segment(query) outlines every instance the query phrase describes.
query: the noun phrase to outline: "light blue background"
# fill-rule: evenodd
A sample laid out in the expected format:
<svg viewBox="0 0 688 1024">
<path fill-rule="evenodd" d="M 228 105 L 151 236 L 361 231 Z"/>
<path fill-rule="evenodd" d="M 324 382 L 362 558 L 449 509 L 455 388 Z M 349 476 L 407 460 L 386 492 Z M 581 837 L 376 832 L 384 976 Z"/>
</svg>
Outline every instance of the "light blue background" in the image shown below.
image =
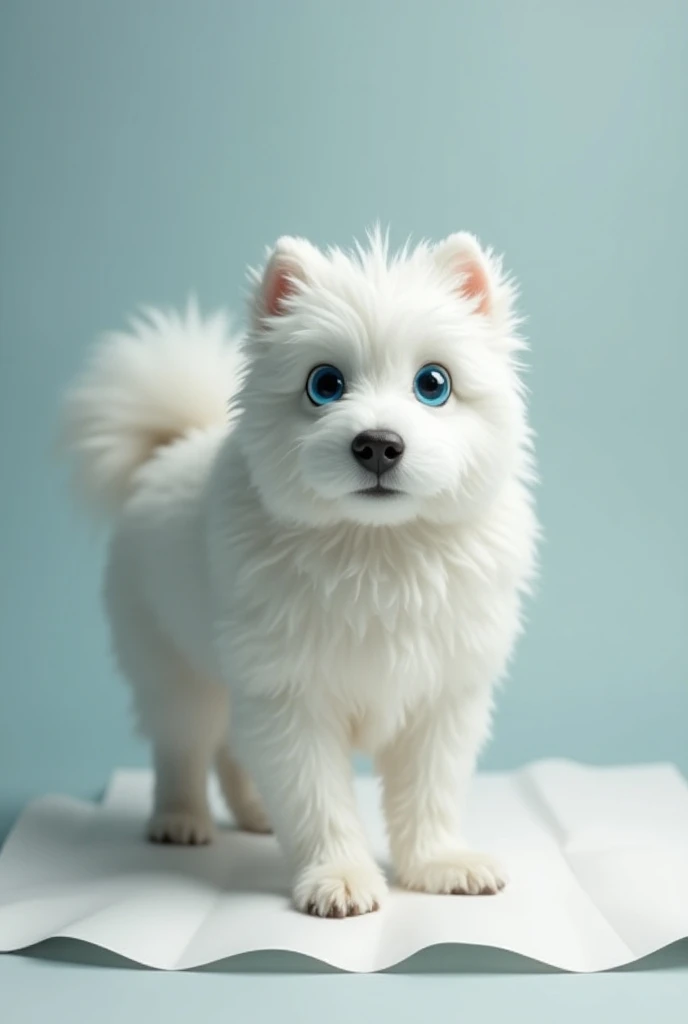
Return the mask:
<svg viewBox="0 0 688 1024">
<path fill-rule="evenodd" d="M 521 281 L 533 347 L 531 383 L 543 482 L 539 503 L 547 534 L 541 589 L 499 715 L 486 766 L 511 766 L 542 755 L 566 755 L 595 762 L 672 759 L 688 770 L 687 341 L 682 312 L 686 273 L 688 149 L 688 5 L 682 0 L 126 0 L 4 0 L 0 6 L 0 559 L 0 835 L 24 800 L 47 789 L 93 795 L 116 764 L 141 762 L 147 752 L 130 737 L 124 692 L 112 671 L 98 598 L 103 545 L 72 508 L 50 450 L 59 396 L 98 330 L 117 326 L 139 302 L 180 303 L 193 287 L 206 307 L 227 303 L 240 310 L 244 268 L 281 232 L 299 232 L 321 243 L 347 243 L 379 217 L 398 240 L 470 228 L 501 250 Z M 250 977 L 244 964 L 234 976 L 165 976 L 15 958 L 0 962 L 3 1009 L 12 1024 L 57 1017 L 106 1020 L 199 1017 L 264 1021 L 291 1010 L 294 1020 L 488 1019 L 575 1021 L 607 1004 L 627 1022 L 680 1019 L 686 1002 L 685 944 L 661 961 L 662 971 L 588 978 L 526 975 L 508 959 L 454 949 L 443 960 L 459 977 Z M 423 970 L 443 969 L 429 953 Z"/>
<path fill-rule="evenodd" d="M 345 244 L 379 217 L 397 240 L 470 228 L 502 251 L 521 282 L 532 346 L 532 417 L 539 436 L 540 506 L 547 536 L 540 589 L 510 682 L 504 692 L 486 766 L 510 766 L 544 755 L 565 755 L 596 762 L 671 759 L 688 769 L 688 630 L 686 457 L 688 356 L 685 322 L 688 152 L 687 5 L 683 2 L 492 2 L 291 0 L 287 2 L 6 0 L 0 8 L 2 99 L 2 187 L 0 212 L 1 426 L 0 796 L 5 823 L 26 797 L 50 789 L 92 794 L 115 765 L 143 761 L 147 751 L 130 737 L 125 692 L 113 674 L 98 598 L 103 545 L 69 503 L 63 471 L 52 462 L 51 448 L 58 398 L 99 329 L 119 326 L 139 302 L 181 303 L 193 287 L 205 308 L 227 303 L 241 313 L 245 263 L 259 261 L 265 245 L 285 231 Z"/>
</svg>

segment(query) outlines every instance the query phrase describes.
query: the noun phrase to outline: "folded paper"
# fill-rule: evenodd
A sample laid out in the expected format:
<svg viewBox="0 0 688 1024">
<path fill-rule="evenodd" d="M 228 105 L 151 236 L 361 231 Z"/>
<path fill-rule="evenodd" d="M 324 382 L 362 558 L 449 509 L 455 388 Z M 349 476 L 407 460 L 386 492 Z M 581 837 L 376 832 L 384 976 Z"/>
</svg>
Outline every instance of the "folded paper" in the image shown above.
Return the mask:
<svg viewBox="0 0 688 1024">
<path fill-rule="evenodd" d="M 148 771 L 116 771 L 101 805 L 59 796 L 44 797 L 26 808 L 0 855 L 0 951 L 16 950 L 51 937 L 69 937 L 95 944 L 153 968 L 187 969 L 248 951 L 281 949 L 301 953 L 349 971 L 366 972 L 388 968 L 423 948 L 440 943 L 476 944 L 506 949 L 563 969 L 580 972 L 604 970 L 626 964 L 688 936 L 688 784 L 672 765 L 594 768 L 563 761 L 545 761 L 514 772 L 478 775 L 472 789 L 465 829 L 473 845 L 500 857 L 511 880 L 505 892 L 493 897 L 435 896 L 392 889 L 381 912 L 347 920 L 319 920 L 295 912 L 289 902 L 289 876 L 274 838 L 248 835 L 231 828 L 214 785 L 210 793 L 221 828 L 215 844 L 201 848 L 154 846 L 144 841 L 145 820 L 151 803 L 152 777 Z M 384 864 L 387 854 L 376 780 L 361 777 L 356 784 L 360 808 L 373 847 Z"/>
</svg>

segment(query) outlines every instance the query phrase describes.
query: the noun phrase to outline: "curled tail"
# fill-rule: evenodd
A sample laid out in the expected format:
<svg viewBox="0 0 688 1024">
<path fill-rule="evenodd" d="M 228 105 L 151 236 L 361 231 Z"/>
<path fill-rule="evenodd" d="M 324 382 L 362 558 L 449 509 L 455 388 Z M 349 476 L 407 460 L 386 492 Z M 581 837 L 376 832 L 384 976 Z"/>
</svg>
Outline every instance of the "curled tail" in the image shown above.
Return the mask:
<svg viewBox="0 0 688 1024">
<path fill-rule="evenodd" d="M 61 438 L 73 459 L 78 484 L 93 504 L 102 509 L 115 509 L 130 495 L 136 470 L 150 459 L 157 449 L 195 430 L 228 422 L 228 404 L 240 386 L 244 363 L 239 339 L 231 337 L 228 322 L 223 313 L 202 319 L 194 302 L 189 304 L 185 314 L 149 309 L 130 323 L 130 333 L 110 333 L 97 345 L 82 375 L 64 398 Z"/>
</svg>

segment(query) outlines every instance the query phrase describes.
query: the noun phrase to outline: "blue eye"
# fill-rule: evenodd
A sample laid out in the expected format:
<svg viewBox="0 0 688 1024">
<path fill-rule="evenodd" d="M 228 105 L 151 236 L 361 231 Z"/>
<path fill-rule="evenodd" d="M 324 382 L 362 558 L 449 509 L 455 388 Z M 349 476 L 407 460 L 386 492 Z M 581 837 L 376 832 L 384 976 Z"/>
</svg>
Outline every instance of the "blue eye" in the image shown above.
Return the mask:
<svg viewBox="0 0 688 1024">
<path fill-rule="evenodd" d="M 429 364 L 422 367 L 418 372 L 414 380 L 414 393 L 418 400 L 424 404 L 435 407 L 442 406 L 447 402 L 452 390 L 451 379 L 447 370 L 437 364 Z"/>
<path fill-rule="evenodd" d="M 343 375 L 339 369 L 330 365 L 321 365 L 313 369 L 308 377 L 306 385 L 306 392 L 311 402 L 317 406 L 322 406 L 339 400 L 344 393 L 345 383 Z"/>
</svg>

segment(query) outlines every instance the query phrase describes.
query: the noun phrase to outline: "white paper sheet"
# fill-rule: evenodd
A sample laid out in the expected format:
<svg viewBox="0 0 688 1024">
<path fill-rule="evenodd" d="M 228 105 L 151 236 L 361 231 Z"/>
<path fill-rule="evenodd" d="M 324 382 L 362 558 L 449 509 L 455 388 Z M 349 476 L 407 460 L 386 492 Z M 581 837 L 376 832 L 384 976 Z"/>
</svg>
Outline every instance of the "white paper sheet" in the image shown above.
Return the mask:
<svg viewBox="0 0 688 1024">
<path fill-rule="evenodd" d="M 380 913 L 342 921 L 312 919 L 290 909 L 287 874 L 274 839 L 223 829 L 214 845 L 204 848 L 153 847 L 142 839 L 153 781 L 146 771 L 116 771 L 101 806 L 55 795 L 38 800 L 25 811 L 0 855 L 0 950 L 11 951 L 56 936 L 81 939 L 158 969 L 185 969 L 248 951 L 280 949 L 302 953 L 349 971 L 376 971 L 397 963 L 423 948 L 443 942 L 500 947 L 570 971 L 597 971 L 624 965 L 688 935 L 688 783 L 669 765 L 601 769 L 548 760 L 512 773 L 481 775 L 474 781 L 466 831 L 475 845 L 502 857 L 512 879 L 505 892 L 493 897 L 435 896 L 393 890 Z M 386 848 L 375 780 L 357 781 L 359 803 L 374 849 L 384 863 Z M 219 819 L 228 820 L 214 787 L 211 796 Z"/>
</svg>

